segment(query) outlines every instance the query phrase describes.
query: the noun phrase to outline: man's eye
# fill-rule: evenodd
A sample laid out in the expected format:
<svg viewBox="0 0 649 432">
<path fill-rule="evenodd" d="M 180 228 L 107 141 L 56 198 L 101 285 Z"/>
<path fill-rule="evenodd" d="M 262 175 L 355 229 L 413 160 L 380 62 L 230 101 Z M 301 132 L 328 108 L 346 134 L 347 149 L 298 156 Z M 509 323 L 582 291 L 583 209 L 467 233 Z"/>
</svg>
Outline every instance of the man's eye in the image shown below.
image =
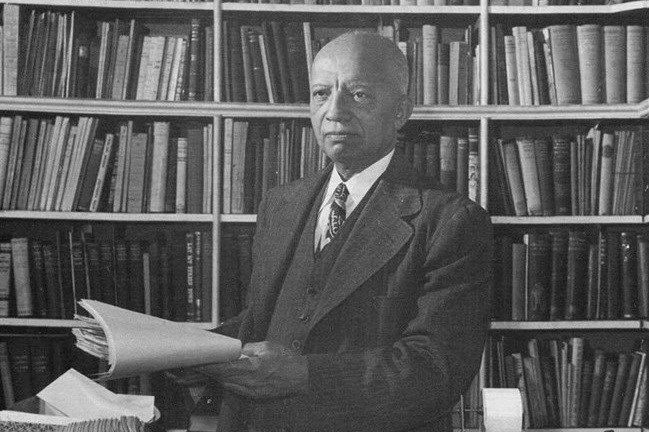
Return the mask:
<svg viewBox="0 0 649 432">
<path fill-rule="evenodd" d="M 369 97 L 367 93 L 360 91 L 358 91 L 353 94 L 355 100 L 359 101 L 363 101 L 368 99 L 368 97 Z"/>
<path fill-rule="evenodd" d="M 325 90 L 314 90 L 312 94 L 312 97 L 316 100 L 323 100 L 327 98 L 328 94 L 329 93 Z"/>
</svg>

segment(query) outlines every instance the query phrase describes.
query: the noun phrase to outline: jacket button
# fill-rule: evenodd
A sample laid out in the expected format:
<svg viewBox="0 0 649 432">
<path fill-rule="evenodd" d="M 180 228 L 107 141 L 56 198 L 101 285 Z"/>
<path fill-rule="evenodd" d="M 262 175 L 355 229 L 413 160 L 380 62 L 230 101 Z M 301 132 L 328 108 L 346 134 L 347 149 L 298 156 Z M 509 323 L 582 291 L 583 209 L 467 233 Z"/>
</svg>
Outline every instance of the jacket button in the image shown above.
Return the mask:
<svg viewBox="0 0 649 432">
<path fill-rule="evenodd" d="M 317 289 L 313 287 L 309 287 L 307 290 L 307 294 L 312 295 L 316 295 L 317 293 Z"/>
<path fill-rule="evenodd" d="M 303 321 L 304 322 L 308 322 L 310 319 L 310 315 L 306 313 L 304 313 L 299 316 L 299 320 Z"/>
<path fill-rule="evenodd" d="M 302 343 L 298 340 L 294 340 L 292 343 L 292 348 L 297 351 L 299 351 L 301 348 L 302 347 Z"/>
</svg>

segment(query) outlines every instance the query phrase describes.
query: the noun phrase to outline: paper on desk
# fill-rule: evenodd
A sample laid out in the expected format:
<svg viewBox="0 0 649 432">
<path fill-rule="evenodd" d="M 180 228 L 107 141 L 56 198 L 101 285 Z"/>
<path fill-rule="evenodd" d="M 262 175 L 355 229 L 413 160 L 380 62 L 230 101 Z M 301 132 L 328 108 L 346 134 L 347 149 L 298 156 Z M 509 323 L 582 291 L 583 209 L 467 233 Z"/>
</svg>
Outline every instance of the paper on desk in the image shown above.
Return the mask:
<svg viewBox="0 0 649 432">
<path fill-rule="evenodd" d="M 519 388 L 485 388 L 482 390 L 483 400 L 483 413 L 485 432 L 522 432 L 522 427 L 523 412 L 522 403 L 522 396 Z"/>
<path fill-rule="evenodd" d="M 0 412 L 0 421 L 7 421 L 25 423 L 56 425 L 65 425 L 79 421 L 80 419 L 60 416 L 38 414 L 21 412 L 19 411 L 4 410 Z"/>
<path fill-rule="evenodd" d="M 151 422 L 155 417 L 154 396 L 120 395 L 114 393 L 73 369 L 69 370 L 38 393 L 38 397 L 69 417 L 84 420 L 130 416 L 138 417 L 142 422 Z"/>
<path fill-rule="evenodd" d="M 194 327 L 187 324 L 174 322 L 131 311 L 93 300 L 82 300 L 78 303 L 90 313 L 103 330 L 103 334 L 97 335 L 97 325 L 93 330 L 82 327 L 73 329 L 73 333 L 77 339 L 77 346 L 87 352 L 108 361 L 110 368 L 101 378 L 120 378 L 134 376 L 144 373 L 176 368 L 188 367 L 237 360 L 240 356 L 241 344 L 239 340 Z"/>
</svg>

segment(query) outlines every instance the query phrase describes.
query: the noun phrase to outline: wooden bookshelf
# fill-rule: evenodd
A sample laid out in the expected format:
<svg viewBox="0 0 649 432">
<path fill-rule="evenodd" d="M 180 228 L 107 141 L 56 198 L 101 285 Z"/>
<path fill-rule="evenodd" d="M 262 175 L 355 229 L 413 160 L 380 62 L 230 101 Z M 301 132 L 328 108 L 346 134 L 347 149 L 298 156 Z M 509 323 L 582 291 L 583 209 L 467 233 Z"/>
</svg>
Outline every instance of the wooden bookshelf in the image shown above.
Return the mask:
<svg viewBox="0 0 649 432">
<path fill-rule="evenodd" d="M 419 23 L 429 19 L 440 23 L 440 17 L 457 22 L 480 22 L 475 34 L 480 41 L 479 57 L 482 65 L 488 65 L 490 20 L 499 19 L 510 24 L 518 20 L 528 22 L 538 16 L 548 23 L 555 15 L 559 20 L 574 15 L 576 20 L 586 20 L 592 17 L 602 21 L 611 16 L 617 23 L 634 14 L 646 14 L 649 10 L 649 0 L 598 6 L 489 6 L 487 0 L 482 0 L 480 6 L 383 6 L 246 3 L 214 1 L 204 2 L 89 0 L 0 0 L 0 5 L 13 4 L 27 7 L 77 9 L 85 13 L 91 11 L 98 19 L 110 9 L 124 15 L 131 11 L 138 16 L 150 15 L 158 20 L 173 20 L 174 15 L 197 16 L 214 24 L 214 52 L 218 53 L 223 44 L 222 33 L 218 30 L 226 18 L 234 17 L 242 22 L 251 17 L 258 21 L 279 17 L 297 21 L 310 20 L 316 28 L 319 21 L 344 21 L 366 23 L 368 27 L 375 25 L 377 18 L 412 20 Z M 218 209 L 221 199 L 221 126 L 224 117 L 239 119 L 309 119 L 308 104 L 222 102 L 221 97 L 221 56 L 215 55 L 213 65 L 213 96 L 216 101 L 178 102 L 131 100 L 40 98 L 21 96 L 0 96 L 2 112 L 118 117 L 169 119 L 201 119 L 213 125 L 214 167 L 212 203 L 213 210 L 210 214 L 117 213 L 0 211 L 0 221 L 22 223 L 54 221 L 91 222 L 169 224 L 174 230 L 186 224 L 209 224 L 213 235 L 212 284 L 211 289 L 213 294 L 211 322 L 192 322 L 187 325 L 208 329 L 218 324 L 221 230 L 235 224 L 254 224 L 258 218 L 253 214 L 220 214 Z M 497 121 L 506 124 L 524 121 L 567 122 L 571 120 L 594 123 L 600 120 L 621 120 L 639 123 L 649 118 L 649 99 L 638 103 L 622 104 L 514 106 L 488 104 L 489 68 L 480 70 L 480 105 L 417 105 L 411 119 L 421 122 L 474 122 L 480 129 L 481 185 L 481 205 L 487 206 L 487 154 L 492 124 Z M 489 329 L 494 332 L 522 332 L 521 339 L 542 332 L 555 332 L 563 336 L 572 332 L 590 331 L 611 334 L 612 339 L 617 332 L 644 335 L 649 329 L 648 319 L 602 321 L 492 321 Z M 626 215 L 622 216 L 568 216 L 534 217 L 495 216 L 490 219 L 499 229 L 554 226 L 626 225 L 634 227 L 649 225 L 649 215 Z M 5 332 L 18 331 L 20 327 L 66 329 L 79 325 L 77 321 L 60 319 L 0 318 L 0 326 Z M 648 428 L 592 428 L 526 429 L 533 432 L 604 432 L 612 429 L 616 431 L 641 432 Z M 162 24 L 172 26 L 172 22 Z"/>
</svg>

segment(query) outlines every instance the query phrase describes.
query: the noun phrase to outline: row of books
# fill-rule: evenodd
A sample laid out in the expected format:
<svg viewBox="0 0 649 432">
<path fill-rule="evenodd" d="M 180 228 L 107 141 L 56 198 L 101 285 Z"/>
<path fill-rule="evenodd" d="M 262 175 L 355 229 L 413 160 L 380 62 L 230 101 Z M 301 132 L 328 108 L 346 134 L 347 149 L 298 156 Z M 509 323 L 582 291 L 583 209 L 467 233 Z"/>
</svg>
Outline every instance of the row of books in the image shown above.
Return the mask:
<svg viewBox="0 0 649 432">
<path fill-rule="evenodd" d="M 248 303 L 247 297 L 252 268 L 252 243 L 254 232 L 254 226 L 238 225 L 240 226 L 229 226 L 223 229 L 221 241 L 221 263 L 219 276 L 220 280 L 219 311 L 220 320 L 224 321 L 234 317 L 247 307 Z"/>
<path fill-rule="evenodd" d="M 312 34 L 309 21 L 301 23 L 295 22 L 265 21 L 258 26 L 244 25 L 235 20 L 224 20 L 222 29 L 223 47 L 223 92 L 225 101 L 264 102 L 276 103 L 309 102 L 309 94 L 308 73 L 313 56 Z"/>
<path fill-rule="evenodd" d="M 399 154 L 403 154 L 416 170 L 433 179 L 446 189 L 454 190 L 477 202 L 479 201 L 480 185 L 479 136 L 476 128 L 460 128 L 456 130 L 451 130 L 439 132 L 431 131 L 423 131 L 412 134 L 399 134 L 395 151 Z"/>
<path fill-rule="evenodd" d="M 129 20 L 97 21 L 76 11 L 30 10 L 22 13 L 25 18 L 21 20 L 19 5 L 9 5 L 3 8 L 3 33 L 2 44 L 4 53 L 3 74 L 3 95 L 16 95 L 151 100 L 211 100 L 213 91 L 213 27 L 203 25 L 198 18 L 193 18 L 187 23 L 181 24 L 182 30 L 167 34 L 153 34 L 134 18 Z"/>
<path fill-rule="evenodd" d="M 566 340 L 551 339 L 547 340 L 529 339 L 524 347 L 516 346 L 504 338 L 498 338 L 490 343 L 490 358 L 489 377 L 490 385 L 503 388 L 519 388 L 523 396 L 524 420 L 525 428 L 580 427 L 643 427 L 647 411 L 647 394 L 648 376 L 646 347 L 644 341 L 637 342 L 637 348 L 632 350 L 605 350 L 597 347 L 591 348 L 587 340 L 581 337 L 571 337 Z"/>
<path fill-rule="evenodd" d="M 643 201 L 641 184 L 643 169 L 642 160 L 644 141 L 643 128 L 601 128 L 596 126 L 584 134 L 571 135 L 565 134 L 555 134 L 550 137 L 524 135 L 511 139 L 505 138 L 492 141 L 489 156 L 493 172 L 490 191 L 493 199 L 490 210 L 495 214 L 524 216 L 579 215 L 619 215 L 640 213 Z"/>
<path fill-rule="evenodd" d="M 242 121 L 226 118 L 224 122 L 223 151 L 223 195 L 222 212 L 226 214 L 255 213 L 264 192 L 270 188 L 310 175 L 325 166 L 327 160 L 317 144 L 310 125 L 300 121 L 281 121 L 277 122 L 253 121 Z"/>
<path fill-rule="evenodd" d="M 132 120 L 117 123 L 101 121 L 94 117 L 31 117 L 17 115 L 13 117 L 0 117 L 0 209 L 13 210 L 116 212 L 142 213 L 148 212 L 195 213 L 210 213 L 212 205 L 212 125 L 187 123 L 180 128 L 172 128 L 169 122 L 136 123 Z"/>
<path fill-rule="evenodd" d="M 584 231 L 557 229 L 524 233 L 520 239 L 509 236 L 496 237 L 495 283 L 497 300 L 494 304 L 494 316 L 504 320 L 525 320 L 530 321 L 594 319 L 620 319 L 649 318 L 649 238 L 645 232 L 611 230 L 590 236 Z"/>
<path fill-rule="evenodd" d="M 178 321 L 211 321 L 212 278 L 211 232 L 200 230 L 150 236 L 146 238 L 96 237 L 88 227 L 83 230 L 58 230 L 52 239 L 17 237 L 0 241 L 0 316 L 9 317 L 64 318 L 71 319 L 76 311 L 76 301 L 86 298 L 94 299 L 128 309 Z"/>
<path fill-rule="evenodd" d="M 63 336 L 52 336 L 40 337 L 35 335 L 30 337 L 22 336 L 3 338 L 0 342 L 0 380 L 2 388 L 0 395 L 0 407 L 4 409 L 9 407 L 13 404 L 33 396 L 48 385 L 70 367 L 72 363 L 77 364 L 66 351 L 70 346 L 68 339 Z"/>
<path fill-rule="evenodd" d="M 646 71 L 649 66 L 649 56 L 644 52 L 649 38 L 649 27 L 639 25 L 561 24 L 538 29 L 529 29 L 525 26 L 513 26 L 510 34 L 506 34 L 501 24 L 491 28 L 490 69 L 492 76 L 490 92 L 492 104 L 523 105 L 607 104 L 636 103 L 649 97 L 649 81 Z"/>
<path fill-rule="evenodd" d="M 407 28 L 401 19 L 395 19 L 390 23 L 379 23 L 378 30 L 379 34 L 394 40 L 407 58 L 410 70 L 409 85 L 409 94 L 414 103 L 421 105 L 456 105 L 477 104 L 479 96 L 479 72 L 478 47 L 473 44 L 473 27 L 445 27 L 429 24 L 419 27 Z"/>
</svg>

